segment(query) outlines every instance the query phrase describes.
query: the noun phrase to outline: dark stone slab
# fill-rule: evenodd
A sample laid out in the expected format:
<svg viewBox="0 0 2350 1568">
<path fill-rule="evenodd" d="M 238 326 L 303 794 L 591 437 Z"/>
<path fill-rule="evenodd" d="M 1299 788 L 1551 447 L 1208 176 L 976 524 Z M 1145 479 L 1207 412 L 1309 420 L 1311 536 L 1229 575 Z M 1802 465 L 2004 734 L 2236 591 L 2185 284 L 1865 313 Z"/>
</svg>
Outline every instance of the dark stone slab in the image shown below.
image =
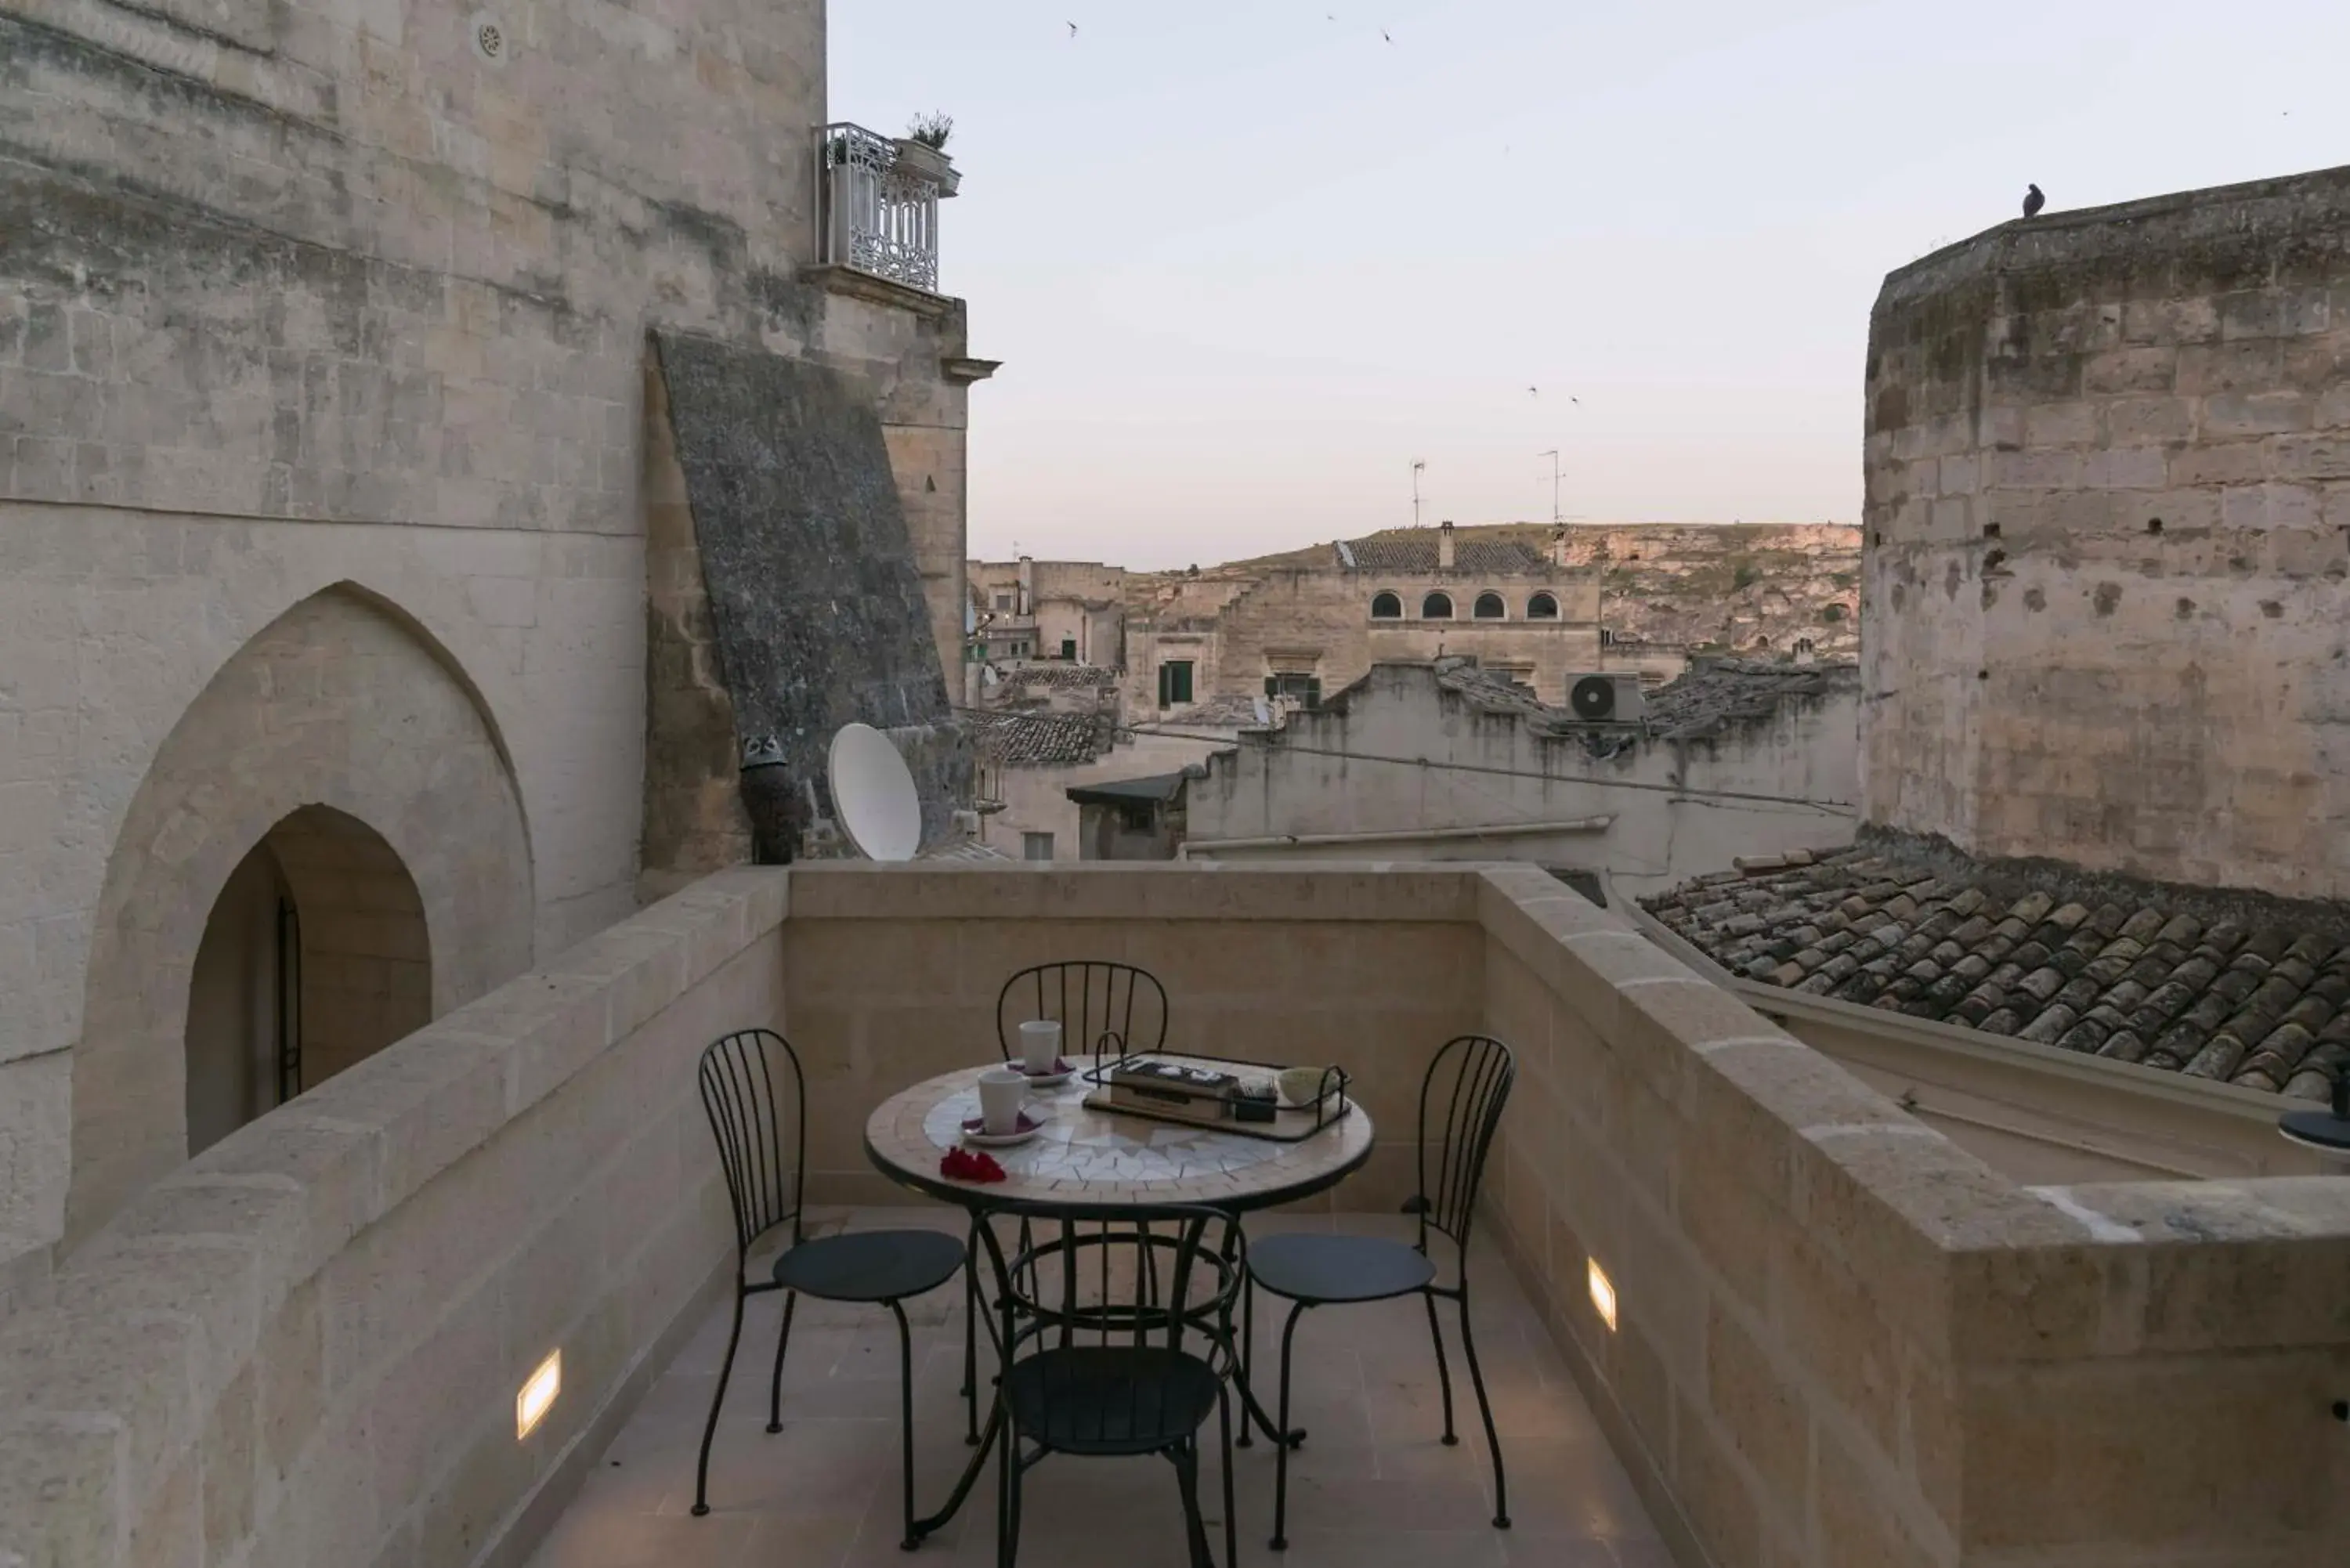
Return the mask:
<svg viewBox="0 0 2350 1568">
<path fill-rule="evenodd" d="M 780 740 L 791 778 L 812 785 L 819 810 L 836 816 L 825 781 L 826 749 L 839 726 L 860 721 L 889 732 L 908 759 L 920 798 L 926 846 L 952 836 L 951 814 L 971 798 L 971 750 L 952 714 L 909 535 L 877 411 L 838 374 L 819 366 L 683 334 L 654 334 L 725 680 L 741 739 L 770 734 Z"/>
</svg>

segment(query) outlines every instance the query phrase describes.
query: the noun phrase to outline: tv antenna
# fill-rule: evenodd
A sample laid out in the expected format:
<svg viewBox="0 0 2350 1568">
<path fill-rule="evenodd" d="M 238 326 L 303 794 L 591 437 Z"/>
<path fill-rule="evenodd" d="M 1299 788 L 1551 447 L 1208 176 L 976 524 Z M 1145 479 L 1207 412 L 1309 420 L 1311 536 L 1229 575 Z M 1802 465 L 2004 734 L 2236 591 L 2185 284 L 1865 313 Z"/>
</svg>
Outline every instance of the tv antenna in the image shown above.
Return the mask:
<svg viewBox="0 0 2350 1568">
<path fill-rule="evenodd" d="M 1414 528 L 1420 526 L 1421 507 L 1421 498 L 1419 491 L 1419 476 L 1426 464 L 1424 460 L 1413 460 L 1410 466 L 1412 482 Z"/>
<path fill-rule="evenodd" d="M 1557 448 L 1537 454 L 1551 458 L 1553 468 L 1553 523 L 1555 527 L 1561 521 L 1559 494 L 1560 489 L 1560 453 Z"/>
</svg>

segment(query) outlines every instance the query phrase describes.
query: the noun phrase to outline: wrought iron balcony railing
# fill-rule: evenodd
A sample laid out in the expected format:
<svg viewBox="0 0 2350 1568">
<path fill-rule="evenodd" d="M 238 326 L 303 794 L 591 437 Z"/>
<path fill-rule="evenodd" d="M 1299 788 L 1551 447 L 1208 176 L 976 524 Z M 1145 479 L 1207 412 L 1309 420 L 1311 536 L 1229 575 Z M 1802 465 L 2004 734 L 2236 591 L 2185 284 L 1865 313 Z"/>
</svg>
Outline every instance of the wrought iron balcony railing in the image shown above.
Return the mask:
<svg viewBox="0 0 2350 1568">
<path fill-rule="evenodd" d="M 910 140 L 890 139 L 845 121 L 824 127 L 818 138 L 818 200 L 821 258 L 825 264 L 844 266 L 928 292 L 938 293 L 938 202 L 955 193 L 958 176 L 942 152 Z"/>
</svg>

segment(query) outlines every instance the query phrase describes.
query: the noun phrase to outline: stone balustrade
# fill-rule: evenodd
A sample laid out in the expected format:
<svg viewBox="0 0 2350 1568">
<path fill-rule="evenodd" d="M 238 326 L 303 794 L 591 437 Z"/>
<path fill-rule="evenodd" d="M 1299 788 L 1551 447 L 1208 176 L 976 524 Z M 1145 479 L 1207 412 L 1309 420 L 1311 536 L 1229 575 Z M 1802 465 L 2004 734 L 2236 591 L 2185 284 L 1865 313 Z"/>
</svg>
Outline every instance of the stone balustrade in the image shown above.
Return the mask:
<svg viewBox="0 0 2350 1568">
<path fill-rule="evenodd" d="M 2012 1184 L 1548 877 L 1528 867 L 837 867 L 723 871 L 411 1036 L 216 1145 L 140 1196 L 58 1267 L 49 1303 L 0 1324 L 0 1563 L 53 1568 L 161 1563 L 429 1568 L 521 1563 L 731 1264 L 731 1234 L 691 1071 L 709 1038 L 754 1023 L 785 1027 L 807 1064 L 813 1199 L 889 1200 L 858 1142 L 870 1106 L 905 1083 L 992 1054 L 997 988 L 1023 964 L 1066 957 L 1126 959 L 1161 976 L 1183 1048 L 1349 1066 L 1380 1129 L 1381 1154 L 1329 1200 L 1347 1209 L 1389 1209 L 1409 1187 L 1417 1080 L 1448 1034 L 1485 1028 L 1514 1044 L 1522 1073 L 1486 1184 L 1487 1216 L 1659 1521 L 1688 1564 L 2315 1564 L 2338 1561 L 2345 1433 L 2329 1407 L 2350 1389 L 2350 1184 L 2321 1178 L 2027 1189 Z M 542 1426 L 516 1439 L 515 1391 L 552 1348 L 563 1352 L 563 1391 Z M 1614 1324 L 1594 1307 L 1593 1264 L 1613 1283 Z"/>
</svg>

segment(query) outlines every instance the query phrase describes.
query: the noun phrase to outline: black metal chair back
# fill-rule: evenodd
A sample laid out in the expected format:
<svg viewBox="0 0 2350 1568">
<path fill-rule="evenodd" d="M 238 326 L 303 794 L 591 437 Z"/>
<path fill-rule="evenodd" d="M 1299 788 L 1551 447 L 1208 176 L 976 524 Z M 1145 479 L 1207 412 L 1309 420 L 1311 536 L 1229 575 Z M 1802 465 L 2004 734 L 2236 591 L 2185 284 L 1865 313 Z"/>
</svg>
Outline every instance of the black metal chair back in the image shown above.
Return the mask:
<svg viewBox="0 0 2350 1568">
<path fill-rule="evenodd" d="M 705 1049 L 699 1064 L 700 1089 L 726 1181 L 738 1241 L 738 1268 L 758 1240 L 778 1226 L 789 1223 L 793 1246 L 801 1243 L 801 1213 L 805 1189 L 806 1110 L 804 1077 L 795 1052 L 782 1034 L 763 1027 L 727 1034 Z"/>
<path fill-rule="evenodd" d="M 1042 1349 L 1096 1345 L 1154 1347 L 1182 1352 L 1187 1333 L 1201 1342 L 1193 1353 L 1228 1370 L 1232 1351 L 1224 1331 L 1245 1274 L 1245 1235 L 1235 1215 L 1208 1207 L 1024 1203 L 995 1207 L 976 1229 L 991 1265 L 1007 1361 L 1017 1358 L 1022 1343 Z M 1016 1220 L 1016 1240 L 1008 1246 L 993 1219 Z"/>
<path fill-rule="evenodd" d="M 1420 1220 L 1422 1250 L 1428 1227 L 1440 1231 L 1465 1251 L 1488 1154 L 1514 1079 L 1514 1057 L 1510 1048 L 1496 1038 L 1474 1034 L 1455 1037 L 1438 1051 L 1424 1076 L 1419 1105 L 1419 1200 L 1413 1206 Z M 1431 1152 L 1435 1157 L 1434 1183 L 1430 1182 Z"/>
<path fill-rule="evenodd" d="M 1134 965 L 1105 961 L 1070 961 L 1033 966 L 1015 972 L 1000 991 L 996 1016 L 1000 1047 L 1007 1062 L 1018 1054 L 1017 1024 L 1035 1019 L 1061 1022 L 1065 1053 L 1114 1055 L 1162 1049 L 1168 1030 L 1169 1012 L 1166 991 L 1155 976 Z"/>
</svg>

